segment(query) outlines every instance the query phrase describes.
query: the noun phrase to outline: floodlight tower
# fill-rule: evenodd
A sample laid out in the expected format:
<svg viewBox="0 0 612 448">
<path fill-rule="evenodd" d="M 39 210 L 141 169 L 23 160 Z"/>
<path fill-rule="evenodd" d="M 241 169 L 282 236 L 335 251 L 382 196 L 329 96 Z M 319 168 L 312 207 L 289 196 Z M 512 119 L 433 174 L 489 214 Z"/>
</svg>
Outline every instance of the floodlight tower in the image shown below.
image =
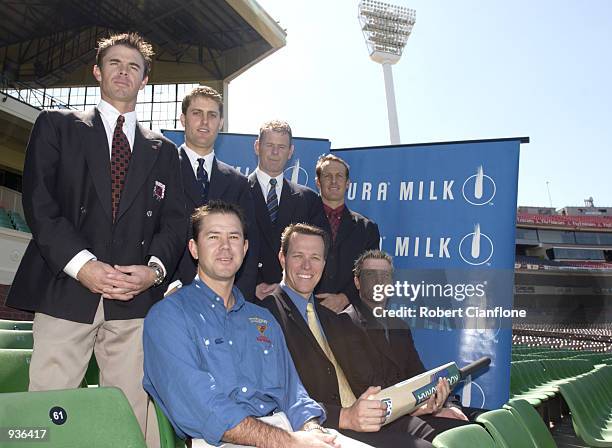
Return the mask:
<svg viewBox="0 0 612 448">
<path fill-rule="evenodd" d="M 378 63 L 382 64 L 384 77 L 391 144 L 400 144 L 399 129 L 391 65 L 395 64 L 400 60 L 403 49 L 406 44 L 416 20 L 416 14 L 415 10 L 373 0 L 364 0 L 359 3 L 359 19 L 371 59 Z"/>
</svg>

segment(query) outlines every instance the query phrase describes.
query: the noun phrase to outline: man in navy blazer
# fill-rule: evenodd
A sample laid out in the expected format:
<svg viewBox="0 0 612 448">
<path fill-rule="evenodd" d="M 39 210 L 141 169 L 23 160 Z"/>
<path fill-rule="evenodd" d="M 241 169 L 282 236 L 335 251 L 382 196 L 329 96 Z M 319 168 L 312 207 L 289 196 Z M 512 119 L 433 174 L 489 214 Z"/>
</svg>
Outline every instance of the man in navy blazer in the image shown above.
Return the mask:
<svg viewBox="0 0 612 448">
<path fill-rule="evenodd" d="M 317 223 L 322 219 L 323 209 L 318 195 L 310 188 L 299 185 L 284 178 L 284 172 L 287 162 L 293 156 L 292 132 L 288 122 L 273 120 L 263 124 L 254 145 L 255 152 L 258 157 L 258 166 L 248 179 L 255 207 L 256 220 L 260 243 L 256 293 L 257 298 L 262 299 L 275 290 L 282 277 L 282 270 L 278 257 L 281 233 L 290 223 Z"/>
<path fill-rule="evenodd" d="M 42 111 L 35 123 L 27 147 L 23 183 L 24 213 L 33 237 L 20 264 L 7 299 L 7 305 L 34 312 L 34 348 L 30 366 L 30 390 L 79 388 L 93 351 L 99 364 L 101 385 L 119 387 L 125 393 L 144 433 L 146 428 L 147 396 L 142 387 L 143 368 L 142 329 L 144 317 L 151 306 L 162 298 L 166 279 L 172 275 L 184 248 L 187 234 L 187 222 L 176 147 L 170 141 L 138 124 L 135 109 L 138 92 L 147 84 L 153 48 L 136 34 L 119 34 L 100 41 L 93 73 L 100 86 L 101 100 L 95 109 L 88 111 Z"/>
<path fill-rule="evenodd" d="M 206 86 L 198 86 L 183 98 L 181 122 L 185 129 L 185 143 L 180 147 L 179 154 L 182 178 L 186 197 L 187 208 L 190 212 L 212 200 L 221 200 L 240 206 L 247 219 L 249 246 L 248 252 L 242 267 L 238 273 L 236 284 L 248 301 L 254 299 L 258 252 L 258 237 L 255 225 L 255 212 L 247 178 L 230 166 L 215 157 L 214 144 L 223 124 L 223 97 L 215 90 Z M 196 262 L 189 252 L 185 243 L 185 249 L 175 276 L 184 285 L 192 282 L 196 274 Z M 171 289 L 178 284 L 172 283 Z"/>
</svg>

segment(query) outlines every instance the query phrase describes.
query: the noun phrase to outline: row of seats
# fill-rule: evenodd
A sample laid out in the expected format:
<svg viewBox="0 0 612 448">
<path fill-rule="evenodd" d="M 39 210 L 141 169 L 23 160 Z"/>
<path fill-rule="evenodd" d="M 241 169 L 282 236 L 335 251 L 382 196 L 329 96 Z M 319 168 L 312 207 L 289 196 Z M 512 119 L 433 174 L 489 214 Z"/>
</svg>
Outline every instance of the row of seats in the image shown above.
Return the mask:
<svg viewBox="0 0 612 448">
<path fill-rule="evenodd" d="M 433 445 L 438 448 L 557 448 L 556 444 L 544 422 L 532 406 L 524 400 L 510 400 L 503 408 L 486 412 L 477 417 L 476 421 L 480 424 L 467 425 L 449 430 L 437 436 L 433 441 Z"/>
</svg>

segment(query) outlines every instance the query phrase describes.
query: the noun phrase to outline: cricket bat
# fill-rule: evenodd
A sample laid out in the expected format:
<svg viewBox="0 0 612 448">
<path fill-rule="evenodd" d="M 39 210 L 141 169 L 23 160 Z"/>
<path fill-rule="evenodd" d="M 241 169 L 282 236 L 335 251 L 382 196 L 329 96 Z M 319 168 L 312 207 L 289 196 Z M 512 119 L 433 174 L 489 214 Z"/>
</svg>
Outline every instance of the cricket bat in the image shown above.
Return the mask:
<svg viewBox="0 0 612 448">
<path fill-rule="evenodd" d="M 447 378 L 451 390 L 465 377 L 489 365 L 491 361 L 489 357 L 484 357 L 469 364 L 460 370 L 454 362 L 450 362 L 408 379 L 382 390 L 377 394 L 370 396 L 369 399 L 381 400 L 387 407 L 386 417 L 384 425 L 392 422 L 398 418 L 411 412 L 416 408 L 425 402 L 435 393 L 439 378 Z"/>
</svg>

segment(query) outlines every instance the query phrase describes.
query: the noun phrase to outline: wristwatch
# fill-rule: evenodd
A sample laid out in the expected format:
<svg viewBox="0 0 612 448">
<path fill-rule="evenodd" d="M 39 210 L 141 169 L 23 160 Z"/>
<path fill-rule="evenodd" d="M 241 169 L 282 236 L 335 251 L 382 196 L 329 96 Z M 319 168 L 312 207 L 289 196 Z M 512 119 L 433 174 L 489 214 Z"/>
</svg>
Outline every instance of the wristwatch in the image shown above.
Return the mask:
<svg viewBox="0 0 612 448">
<path fill-rule="evenodd" d="M 158 263 L 154 262 L 149 262 L 147 267 L 150 267 L 154 269 L 155 273 L 155 280 L 153 284 L 154 287 L 161 285 L 165 277 L 164 271 L 163 269 Z"/>
</svg>

